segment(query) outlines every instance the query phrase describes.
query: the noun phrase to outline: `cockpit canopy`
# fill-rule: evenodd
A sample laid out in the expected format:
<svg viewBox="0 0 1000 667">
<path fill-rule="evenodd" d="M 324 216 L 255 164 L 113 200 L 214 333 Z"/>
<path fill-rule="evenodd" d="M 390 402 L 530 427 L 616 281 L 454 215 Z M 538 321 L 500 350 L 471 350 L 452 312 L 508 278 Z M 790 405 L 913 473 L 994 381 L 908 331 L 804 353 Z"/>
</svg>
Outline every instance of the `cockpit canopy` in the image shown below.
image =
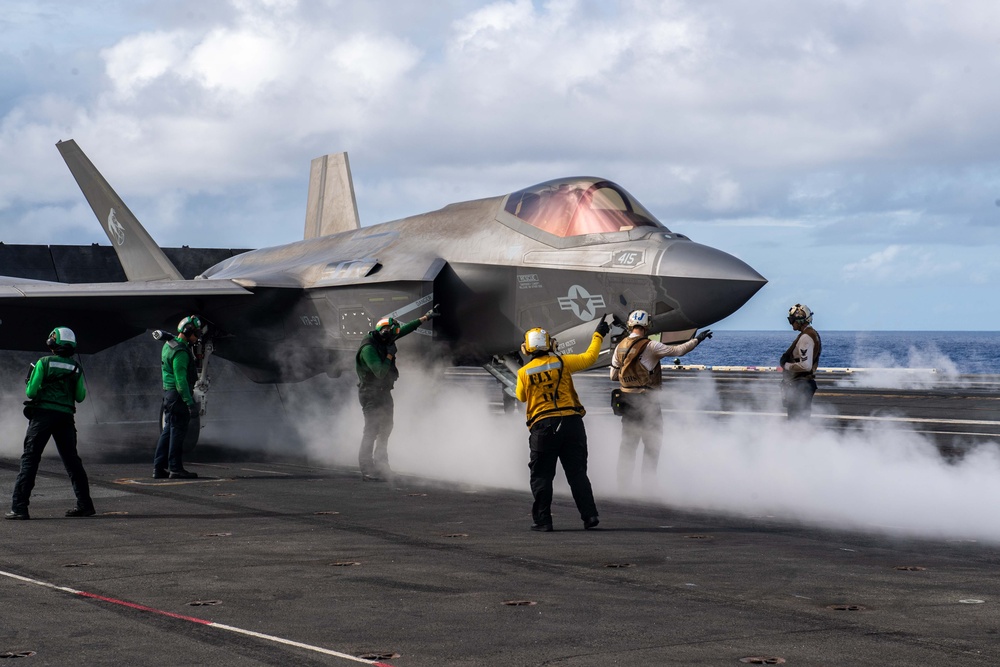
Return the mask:
<svg viewBox="0 0 1000 667">
<path fill-rule="evenodd" d="M 506 212 L 543 231 L 563 238 L 591 234 L 628 231 L 640 227 L 654 228 L 669 231 L 631 195 L 618 185 L 610 181 L 585 177 L 548 181 L 508 195 L 505 207 Z"/>
</svg>

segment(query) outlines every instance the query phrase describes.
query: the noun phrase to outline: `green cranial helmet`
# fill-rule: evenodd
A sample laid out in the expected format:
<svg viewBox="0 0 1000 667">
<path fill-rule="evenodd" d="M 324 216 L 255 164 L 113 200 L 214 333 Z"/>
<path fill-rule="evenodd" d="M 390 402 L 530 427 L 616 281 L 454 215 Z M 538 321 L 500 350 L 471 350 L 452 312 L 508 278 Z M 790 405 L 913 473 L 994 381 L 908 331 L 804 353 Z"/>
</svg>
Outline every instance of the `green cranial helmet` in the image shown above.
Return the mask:
<svg viewBox="0 0 1000 667">
<path fill-rule="evenodd" d="M 76 348 L 77 342 L 75 334 L 72 330 L 67 327 L 56 327 L 49 335 L 47 341 L 47 347 L 53 349 L 62 348 L 72 350 Z"/>
<path fill-rule="evenodd" d="M 395 336 L 399 334 L 401 326 L 395 318 L 391 317 L 382 317 L 376 324 L 375 331 L 384 337 Z"/>
<path fill-rule="evenodd" d="M 179 322 L 177 330 L 179 335 L 188 336 L 193 334 L 202 335 L 203 326 L 202 322 L 198 316 L 194 315 L 190 315 Z"/>
</svg>

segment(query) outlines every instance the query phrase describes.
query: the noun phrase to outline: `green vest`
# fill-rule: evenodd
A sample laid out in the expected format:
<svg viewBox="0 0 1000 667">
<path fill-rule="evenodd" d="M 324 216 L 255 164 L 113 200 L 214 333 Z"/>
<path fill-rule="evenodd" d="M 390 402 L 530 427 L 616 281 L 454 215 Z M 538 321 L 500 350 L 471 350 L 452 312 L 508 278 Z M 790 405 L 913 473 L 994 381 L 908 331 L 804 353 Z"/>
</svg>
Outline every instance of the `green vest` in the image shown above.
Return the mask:
<svg viewBox="0 0 1000 667">
<path fill-rule="evenodd" d="M 197 381 L 197 370 L 194 355 L 187 343 L 174 338 L 165 342 L 161 352 L 161 370 L 164 390 L 176 389 L 186 404 L 194 405 L 192 389 Z"/>
<path fill-rule="evenodd" d="M 77 398 L 85 395 L 85 391 L 77 386 L 82 382 L 82 369 L 73 358 L 53 355 L 40 358 L 26 388 L 26 394 L 31 396 L 25 405 L 71 414 L 75 413 Z"/>
<path fill-rule="evenodd" d="M 384 342 L 373 332 L 369 332 L 363 340 L 355 357 L 357 374 L 359 379 L 359 387 L 362 392 L 381 391 L 391 391 L 399 375 L 394 359 L 390 360 L 386 358 L 388 343 Z M 420 326 L 422 320 L 418 318 L 401 325 L 399 334 L 393 339 L 392 343 L 409 334 Z"/>
<path fill-rule="evenodd" d="M 399 376 L 394 360 L 387 359 L 387 345 L 379 340 L 370 332 L 363 341 L 356 355 L 356 370 L 359 380 L 359 386 L 362 391 L 370 391 L 391 390 Z M 382 378 L 377 375 L 374 367 L 383 372 Z"/>
</svg>

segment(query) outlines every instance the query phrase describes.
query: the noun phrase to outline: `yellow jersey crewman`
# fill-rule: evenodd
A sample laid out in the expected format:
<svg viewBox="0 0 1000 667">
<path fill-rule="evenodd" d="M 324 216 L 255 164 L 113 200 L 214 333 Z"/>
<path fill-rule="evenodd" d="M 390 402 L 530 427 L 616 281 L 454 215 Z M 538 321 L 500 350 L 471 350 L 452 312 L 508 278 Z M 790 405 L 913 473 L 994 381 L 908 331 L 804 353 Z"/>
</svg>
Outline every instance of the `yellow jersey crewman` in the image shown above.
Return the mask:
<svg viewBox="0 0 1000 667">
<path fill-rule="evenodd" d="M 599 525 L 598 513 L 587 471 L 588 448 L 583 419 L 585 412 L 573 385 L 572 374 L 590 367 L 597 360 L 603 339 L 611 328 L 602 318 L 596 329 L 589 347 L 583 354 L 556 355 L 554 341 L 544 329 L 536 328 L 527 331 L 520 351 L 532 359 L 519 369 L 516 390 L 517 399 L 526 403 L 526 421 L 529 431 L 530 457 L 529 461 L 530 485 L 534 500 L 532 510 L 533 523 L 530 530 L 548 532 L 553 530 L 551 513 L 552 487 L 557 461 L 561 462 L 575 502 L 586 530 Z"/>
</svg>

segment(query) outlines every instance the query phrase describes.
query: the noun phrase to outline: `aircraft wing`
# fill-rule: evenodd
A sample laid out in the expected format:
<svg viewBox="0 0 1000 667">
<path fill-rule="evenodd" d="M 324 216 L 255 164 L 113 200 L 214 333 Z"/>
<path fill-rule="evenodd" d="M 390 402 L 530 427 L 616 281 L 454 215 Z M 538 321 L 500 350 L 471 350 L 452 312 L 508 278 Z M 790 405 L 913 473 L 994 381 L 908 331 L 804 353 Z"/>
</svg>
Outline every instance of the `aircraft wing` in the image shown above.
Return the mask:
<svg viewBox="0 0 1000 667">
<path fill-rule="evenodd" d="M 57 147 L 82 190 L 115 250 L 128 281 L 105 283 L 61 283 L 0 276 L 0 349 L 23 350 L 43 350 L 46 336 L 55 326 L 68 326 L 77 333 L 81 353 L 97 352 L 153 328 L 172 328 L 185 315 L 197 313 L 211 320 L 212 313 L 230 313 L 245 307 L 251 300 L 243 298 L 254 293 L 227 279 L 207 279 L 185 280 L 127 207 L 74 141 L 58 142 Z"/>
<path fill-rule="evenodd" d="M 250 294 L 250 291 L 228 280 L 180 280 L 137 282 L 91 283 L 71 284 L 0 276 L 0 300 L 17 299 L 58 299 L 62 297 L 91 298 L 103 301 L 109 298 L 146 298 L 166 295 L 175 296 L 201 297 L 211 295 L 225 295 Z M 101 308 L 103 304 L 88 303 L 80 306 L 84 308 Z"/>
<path fill-rule="evenodd" d="M 68 284 L 0 276 L 0 349 L 25 350 L 43 350 L 45 337 L 55 326 L 68 326 L 77 333 L 81 352 L 96 352 L 153 328 L 164 326 L 190 312 L 207 313 L 240 301 L 253 293 L 229 280 L 171 280 Z"/>
</svg>

